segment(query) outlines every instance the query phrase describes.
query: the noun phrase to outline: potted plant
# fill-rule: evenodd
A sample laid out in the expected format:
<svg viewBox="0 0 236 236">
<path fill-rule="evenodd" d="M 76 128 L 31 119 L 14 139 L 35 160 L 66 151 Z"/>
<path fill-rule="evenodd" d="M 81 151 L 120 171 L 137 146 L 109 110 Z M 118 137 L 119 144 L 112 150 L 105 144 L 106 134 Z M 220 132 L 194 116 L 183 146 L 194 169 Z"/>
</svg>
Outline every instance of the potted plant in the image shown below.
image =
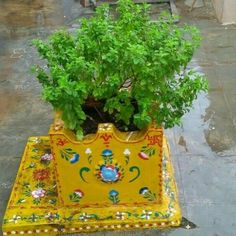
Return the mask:
<svg viewBox="0 0 236 236">
<path fill-rule="evenodd" d="M 188 63 L 191 59 L 195 50 L 199 46 L 200 38 L 198 30 L 194 27 L 186 26 L 180 27 L 174 23 L 174 19 L 165 15 L 159 18 L 158 22 L 150 22 L 148 5 L 135 5 L 131 0 L 125 1 L 121 0 L 118 5 L 116 18 L 111 14 L 107 5 L 98 8 L 94 17 L 81 20 L 81 26 L 75 35 L 64 31 L 58 31 L 51 36 L 48 43 L 35 39 L 34 44 L 37 48 L 40 55 L 47 63 L 46 67 L 36 66 L 37 77 L 43 88 L 43 98 L 53 106 L 55 110 L 61 112 L 61 117 L 66 127 L 75 132 L 78 140 L 82 140 L 84 133 L 93 133 L 99 123 L 113 122 L 120 130 L 142 129 L 153 123 L 168 128 L 180 124 L 181 118 L 189 109 L 198 92 L 206 89 L 206 81 L 199 73 L 186 69 Z"/>
<path fill-rule="evenodd" d="M 115 14 L 110 12 L 108 5 L 98 7 L 94 16 L 88 19 L 82 19 L 80 27 L 76 33 L 70 33 L 64 30 L 57 31 L 45 42 L 38 40 L 33 41 L 46 65 L 35 67 L 37 78 L 42 85 L 43 98 L 52 105 L 56 112 L 56 119 L 49 132 L 51 149 L 55 164 L 55 176 L 58 192 L 58 206 L 57 217 L 52 218 L 51 224 L 60 224 L 61 229 L 68 232 L 128 228 L 142 228 L 176 226 L 180 224 L 181 218 L 167 143 L 163 133 L 163 128 L 170 128 L 181 123 L 181 118 L 191 107 L 193 101 L 199 92 L 207 89 L 207 84 L 203 76 L 186 68 L 195 50 L 199 46 L 200 38 L 198 30 L 194 27 L 187 26 L 181 27 L 175 24 L 173 18 L 162 14 L 157 22 L 150 21 L 149 14 L 149 6 L 145 4 L 137 5 L 131 0 L 119 0 Z M 42 187 L 40 191 L 46 196 L 47 190 Z"/>
</svg>

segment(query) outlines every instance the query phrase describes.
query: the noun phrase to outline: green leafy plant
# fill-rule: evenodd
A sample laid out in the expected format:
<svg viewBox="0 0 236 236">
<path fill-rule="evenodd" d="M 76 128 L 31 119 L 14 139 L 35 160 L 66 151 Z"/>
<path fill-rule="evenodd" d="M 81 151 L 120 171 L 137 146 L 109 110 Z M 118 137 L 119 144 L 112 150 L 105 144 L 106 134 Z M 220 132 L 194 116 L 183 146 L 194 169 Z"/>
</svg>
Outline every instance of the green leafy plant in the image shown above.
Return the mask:
<svg viewBox="0 0 236 236">
<path fill-rule="evenodd" d="M 180 123 L 181 118 L 190 108 L 198 93 L 207 89 L 207 82 L 203 76 L 186 68 L 200 42 L 200 36 L 196 27 L 186 26 L 181 27 L 175 24 L 172 17 L 165 15 L 160 16 L 157 22 L 151 22 L 149 15 L 149 6 L 145 4 L 137 5 L 131 0 L 119 0 L 115 15 L 111 12 L 109 6 L 105 4 L 97 9 L 95 15 L 91 18 L 81 20 L 81 25 L 76 34 L 69 33 L 63 30 L 54 33 L 47 42 L 36 40 L 32 41 L 41 56 L 47 63 L 46 67 L 35 66 L 35 70 L 39 81 L 43 87 L 43 96 L 45 100 L 52 104 L 55 110 L 60 111 L 66 127 L 76 132 L 78 139 L 82 139 L 84 124 L 89 121 L 94 122 L 115 122 L 124 128 L 135 127 L 141 129 L 153 122 L 161 126 L 168 128 Z"/>
</svg>

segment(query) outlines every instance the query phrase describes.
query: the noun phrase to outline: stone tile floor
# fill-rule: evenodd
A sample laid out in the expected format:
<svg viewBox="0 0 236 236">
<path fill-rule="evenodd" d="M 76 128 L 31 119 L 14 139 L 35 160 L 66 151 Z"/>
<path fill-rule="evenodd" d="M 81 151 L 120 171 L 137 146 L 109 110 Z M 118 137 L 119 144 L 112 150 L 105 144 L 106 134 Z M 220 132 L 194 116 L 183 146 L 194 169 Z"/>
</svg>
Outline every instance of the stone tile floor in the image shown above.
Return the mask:
<svg viewBox="0 0 236 236">
<path fill-rule="evenodd" d="M 196 53 L 189 66 L 207 75 L 209 83 L 209 94 L 201 94 L 196 101 L 190 113 L 184 116 L 182 125 L 166 131 L 171 147 L 182 208 L 183 216 L 195 224 L 196 228 L 188 229 L 182 228 L 162 230 L 148 230 L 138 231 L 93 233 L 94 236 L 138 235 L 181 236 L 236 236 L 236 39 L 236 26 L 222 26 L 216 20 L 209 0 L 207 0 L 204 7 L 189 12 L 182 0 L 177 0 L 176 3 L 182 17 L 180 23 L 188 23 L 196 25 L 201 31 L 203 40 L 200 48 Z M 53 118 L 51 107 L 40 99 L 40 86 L 29 71 L 31 66 L 38 61 L 35 50 L 30 46 L 31 39 L 38 37 L 46 38 L 48 34 L 63 25 L 72 31 L 78 26 L 75 19 L 85 15 L 91 15 L 91 10 L 81 8 L 78 0 L 48 0 L 22 1 L 12 0 L 10 1 L 0 1 L 0 79 L 1 86 L 0 91 L 0 128 L 1 132 L 0 153 L 0 222 L 2 219 L 27 138 L 34 135 L 46 135 Z M 88 234 L 78 234 L 83 236 Z"/>
</svg>

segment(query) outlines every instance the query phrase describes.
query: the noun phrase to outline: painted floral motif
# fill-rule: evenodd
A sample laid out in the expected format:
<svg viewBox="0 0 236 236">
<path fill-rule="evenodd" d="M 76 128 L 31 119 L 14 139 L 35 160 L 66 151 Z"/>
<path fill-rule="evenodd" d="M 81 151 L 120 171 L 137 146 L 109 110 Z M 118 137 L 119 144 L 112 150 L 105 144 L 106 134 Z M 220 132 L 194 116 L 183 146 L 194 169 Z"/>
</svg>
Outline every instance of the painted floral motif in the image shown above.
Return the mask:
<svg viewBox="0 0 236 236">
<path fill-rule="evenodd" d="M 140 194 L 146 199 L 149 201 L 155 201 L 156 199 L 156 194 L 151 192 L 148 188 L 149 187 L 144 187 L 139 190 L 139 194 Z"/>
<path fill-rule="evenodd" d="M 116 212 L 116 219 L 122 220 L 126 219 L 125 218 L 126 213 L 124 212 Z"/>
<path fill-rule="evenodd" d="M 36 181 L 38 182 L 34 185 L 33 191 L 31 188 L 29 183 L 28 182 L 24 182 L 22 185 L 22 194 L 26 197 L 18 199 L 16 203 L 19 204 L 24 204 L 26 201 L 29 205 L 30 204 L 31 200 L 33 204 L 37 205 L 40 204 L 42 198 L 47 197 L 47 202 L 51 205 L 55 205 L 57 202 L 57 191 L 56 186 L 54 182 L 50 183 L 53 185 L 51 186 L 47 186 L 46 188 L 46 182 L 51 181 L 49 180 L 44 182 L 40 181 Z M 31 197 L 33 197 L 33 202 L 32 200 Z M 34 180 L 34 176 L 32 179 Z"/>
<path fill-rule="evenodd" d="M 96 173 L 97 177 L 103 181 L 104 182 L 109 183 L 113 183 L 118 181 L 122 179 L 123 178 L 124 170 L 117 162 L 113 161 L 112 160 L 111 164 L 106 164 L 102 163 L 97 166 L 96 171 L 97 171 Z"/>
<path fill-rule="evenodd" d="M 48 179 L 50 175 L 50 171 L 47 169 L 37 169 L 39 170 L 35 170 L 33 173 L 33 176 L 34 180 L 39 181 L 47 180 Z"/>
<path fill-rule="evenodd" d="M 139 152 L 138 155 L 141 159 L 146 160 L 150 159 L 149 158 L 149 157 L 146 153 L 142 152 Z"/>
<path fill-rule="evenodd" d="M 88 147 L 85 151 L 85 153 L 87 156 L 89 164 L 93 163 L 92 162 L 92 150 L 89 148 Z"/>
<path fill-rule="evenodd" d="M 42 164 L 49 165 L 49 164 L 53 158 L 53 155 L 50 153 L 46 153 L 40 157 L 40 160 Z"/>
<path fill-rule="evenodd" d="M 33 154 L 34 153 L 38 153 L 39 151 L 39 149 L 35 147 L 32 149 Z M 33 157 L 32 155 L 31 159 Z M 35 144 L 34 146 L 36 146 Z"/>
<path fill-rule="evenodd" d="M 103 153 L 101 154 L 106 164 L 107 163 L 111 163 L 113 158 L 113 152 L 109 149 L 105 149 L 101 152 Z"/>
<path fill-rule="evenodd" d="M 164 180 L 168 181 L 171 177 L 169 173 L 165 172 L 162 174 L 162 176 L 164 179 Z"/>
<path fill-rule="evenodd" d="M 86 213 L 82 213 L 79 217 L 79 220 L 86 221 L 91 217 Z"/>
<path fill-rule="evenodd" d="M 109 201 L 110 199 L 112 203 L 115 204 L 119 203 L 119 201 L 120 201 L 118 197 L 119 193 L 119 192 L 115 190 L 111 190 L 109 193 Z"/>
<path fill-rule="evenodd" d="M 46 207 L 50 207 L 52 205 L 56 205 L 57 201 L 57 193 L 56 184 L 54 180 L 54 170 L 51 164 L 52 157 L 50 149 L 49 140 L 43 137 L 41 138 L 33 138 L 29 139 L 27 146 L 29 147 L 26 161 L 21 169 L 22 177 L 20 177 L 17 184 L 13 189 L 21 194 L 14 196 L 13 202 L 14 206 L 18 205 L 19 208 L 26 206 L 31 206 L 36 207 L 35 205 Z M 10 216 L 8 219 L 4 219 L 5 224 L 8 222 L 14 222 L 16 223 L 20 221 L 29 222 L 35 222 L 44 219 L 44 215 L 38 215 L 31 212 L 31 214 L 23 214 Z M 46 164 L 47 168 L 44 168 Z"/>
<path fill-rule="evenodd" d="M 63 218 L 66 221 L 70 222 L 74 221 L 78 222 L 78 220 L 80 220 L 84 222 L 90 220 L 90 219 L 94 219 L 98 220 L 100 219 L 98 215 L 94 214 L 88 214 L 85 212 L 80 212 L 75 214 L 69 215 Z M 79 216 L 77 216 L 75 215 L 79 214 Z"/>
<path fill-rule="evenodd" d="M 60 152 L 62 159 L 66 159 L 64 160 L 71 162 L 69 163 L 73 164 L 79 161 L 80 157 L 80 155 L 70 148 L 63 148 L 65 149 L 61 149 Z"/>
<path fill-rule="evenodd" d="M 143 210 L 143 213 L 141 215 L 141 219 L 144 219 L 149 220 L 151 217 L 153 213 L 151 211 Z"/>
<path fill-rule="evenodd" d="M 65 139 L 58 138 L 57 141 L 57 146 L 63 146 L 68 143 L 69 143 L 69 141 Z"/>
<path fill-rule="evenodd" d="M 22 204 L 26 202 L 26 199 L 22 198 L 20 198 L 19 200 L 18 198 L 17 204 Z"/>
<path fill-rule="evenodd" d="M 131 153 L 129 149 L 127 148 L 126 148 L 123 153 L 125 156 L 129 156 Z"/>
<path fill-rule="evenodd" d="M 9 218 L 9 222 L 14 222 L 15 224 L 18 223 L 19 220 L 21 220 L 21 216 L 19 215 L 13 215 L 13 216 L 10 220 Z"/>
<path fill-rule="evenodd" d="M 36 164 L 35 163 L 31 163 L 24 169 L 32 169 L 36 167 Z"/>
<path fill-rule="evenodd" d="M 38 221 L 41 217 L 38 215 L 34 213 L 33 214 L 29 216 L 27 220 L 30 222 L 34 222 Z"/>
<path fill-rule="evenodd" d="M 152 145 L 159 144 L 157 145 L 161 147 L 162 143 L 162 135 L 161 134 L 159 135 L 151 135 L 151 137 L 148 133 L 145 138 L 149 141 L 149 144 L 147 145 Z"/>
<path fill-rule="evenodd" d="M 32 140 L 32 141 L 36 143 L 37 144 L 41 143 L 43 141 L 39 138 L 41 137 L 37 137 Z"/>
<path fill-rule="evenodd" d="M 59 219 L 60 218 L 58 213 L 55 213 L 49 212 L 45 215 L 45 219 L 46 219 L 52 222 L 53 221 L 56 219 Z"/>
<path fill-rule="evenodd" d="M 118 181 L 122 179 L 124 174 L 124 170 L 121 166 L 121 165 L 116 162 L 118 161 L 113 160 L 113 154 L 112 150 L 108 149 L 104 149 L 101 154 L 101 157 L 102 155 L 104 161 L 101 161 L 97 167 L 96 166 L 96 171 L 95 175 L 96 175 L 98 179 L 102 180 L 104 182 L 109 183 L 113 183 Z"/>
<path fill-rule="evenodd" d="M 172 188 L 171 183 L 173 181 L 172 178 L 169 177 L 169 173 L 167 165 L 168 165 L 168 160 L 166 155 L 164 153 L 163 160 L 163 165 L 162 163 L 163 171 L 163 176 L 165 176 L 168 178 L 164 178 L 164 194 L 168 196 L 170 199 L 169 206 L 168 204 L 168 209 L 164 217 L 167 218 L 171 216 L 172 216 L 175 211 L 174 205 L 176 200 L 175 195 Z"/>
<path fill-rule="evenodd" d="M 14 222 L 15 224 L 19 222 L 20 221 L 31 222 L 31 223 L 39 221 L 45 218 L 44 217 L 43 215 L 38 215 L 34 213 L 33 214 L 25 216 L 13 215 L 13 217 L 9 219 L 8 220 L 4 219 L 5 224 L 7 222 L 5 221 L 10 222 Z M 12 234 L 14 234 L 13 232 Z"/>
<path fill-rule="evenodd" d="M 149 191 L 147 187 L 144 187 L 139 190 L 139 194 L 143 195 L 147 193 Z"/>
<path fill-rule="evenodd" d="M 121 173 L 120 173 L 118 168 L 117 168 L 112 165 L 102 165 L 100 171 L 100 175 L 101 179 L 105 182 L 116 182 L 119 178 L 121 175 Z"/>
<path fill-rule="evenodd" d="M 76 153 L 74 154 L 73 154 L 72 158 L 69 159 L 71 160 L 69 160 L 71 164 L 73 164 L 79 161 L 80 156 L 78 156 L 80 155 Z"/>
<path fill-rule="evenodd" d="M 139 158 L 143 159 L 144 160 L 149 160 L 150 157 L 154 155 L 155 155 L 156 150 L 154 149 L 156 148 L 145 146 L 144 145 L 141 149 L 141 150 L 138 154 Z"/>
<path fill-rule="evenodd" d="M 123 153 L 125 155 L 125 159 L 126 165 L 129 163 L 130 155 L 131 153 L 129 149 L 127 148 L 126 148 Z"/>
<path fill-rule="evenodd" d="M 168 216 L 172 217 L 176 211 L 174 208 L 170 208 L 170 209 L 166 211 L 168 212 L 166 212 Z"/>
<path fill-rule="evenodd" d="M 75 189 L 73 193 L 69 195 L 70 200 L 73 202 L 78 202 L 82 199 L 80 198 L 83 198 L 84 194 L 84 192 L 79 189 Z"/>
<path fill-rule="evenodd" d="M 98 220 L 100 218 L 95 214 L 88 214 L 84 212 L 81 214 L 80 214 L 78 219 L 82 221 L 86 221 L 90 219 L 94 219 Z"/>
<path fill-rule="evenodd" d="M 175 212 L 174 205 L 175 198 L 173 194 L 173 192 L 170 182 L 171 184 L 172 178 L 167 178 L 168 182 L 165 182 L 165 194 L 172 197 L 169 203 L 169 206 L 167 211 L 160 212 L 154 211 L 156 212 L 153 212 L 149 210 L 145 210 L 141 213 L 121 212 L 117 212 L 113 215 L 107 216 L 107 219 L 111 219 L 114 218 L 122 220 L 126 218 L 135 219 L 147 220 L 154 219 L 166 219 L 169 217 L 173 216 L 174 212 Z M 16 215 L 9 219 L 5 219 L 4 222 L 6 225 L 6 222 L 13 222 L 17 223 L 21 220 L 28 221 L 34 221 L 45 218 L 51 221 L 59 219 L 59 215 L 51 213 L 46 213 L 48 214 L 41 216 L 40 214 L 39 216 L 35 215 L 24 216 L 24 217 Z M 91 214 L 90 215 L 84 212 L 80 213 L 79 220 L 83 221 L 87 221 L 90 219 L 100 219 L 100 216 Z M 148 193 L 149 191 L 148 187 L 144 187 L 140 189 L 139 193 L 144 195 Z M 164 174 L 166 174 L 167 169 L 166 167 L 168 162 L 164 161 L 163 166 Z M 80 190 L 75 190 L 79 197 L 83 197 L 84 195 L 82 191 Z M 79 218 L 73 217 L 72 215 L 67 217 L 71 221 L 77 221 L 78 219 Z M 111 196 L 116 196 L 118 191 L 114 190 L 111 190 Z M 29 186 L 29 184 L 25 183 L 25 186 Z"/>
<path fill-rule="evenodd" d="M 52 205 L 56 205 L 57 201 L 57 199 L 49 199 L 48 202 L 49 203 Z"/>
<path fill-rule="evenodd" d="M 166 210 L 156 211 L 150 211 L 150 209 L 145 209 L 135 212 L 115 212 L 105 215 L 107 216 L 101 215 L 89 214 L 79 211 L 75 217 L 74 212 L 68 212 L 68 215 L 59 216 L 57 213 L 48 212 L 47 214 L 44 210 L 43 214 L 38 215 L 34 213 L 22 213 L 22 215 L 15 214 L 11 214 L 6 217 L 3 222 L 5 224 L 11 223 L 28 222 L 43 221 L 47 220 L 57 224 L 59 218 L 62 219 L 78 222 L 78 219 L 82 221 L 86 221 L 90 219 L 104 220 L 121 219 L 119 220 L 128 219 L 132 220 L 135 219 L 142 221 L 157 219 L 161 219 L 165 220 L 174 215 L 176 210 L 175 209 L 176 199 L 172 175 L 170 174 L 168 157 L 164 152 L 162 165 L 163 173 L 163 192 L 168 198 L 168 207 Z M 50 179 L 54 177 L 53 168 L 50 167 L 51 173 L 48 181 L 41 182 L 41 176 L 36 184 L 34 181 L 34 174 L 36 168 L 40 171 L 44 167 L 41 158 L 45 152 L 45 147 L 37 149 L 37 152 L 33 152 L 33 144 L 32 146 L 30 159 L 25 164 L 24 169 L 32 163 L 32 158 L 35 164 L 36 162 L 35 168 L 29 168 L 27 171 L 27 178 L 23 179 L 20 179 L 20 184 L 17 186 L 20 190 L 22 194 L 19 198 L 13 198 L 14 203 L 21 204 L 25 202 L 32 205 L 32 200 L 43 200 L 38 204 L 41 206 L 48 207 L 47 203 L 51 201 L 55 203 L 57 200 L 56 193 L 56 182 Z M 144 197 L 151 193 L 148 187 L 143 187 L 137 192 Z M 117 190 L 113 189 L 108 193 L 108 197 L 118 197 L 119 193 Z M 79 188 L 73 192 L 79 199 L 83 198 L 84 194 Z M 111 164 L 119 169 L 121 167 L 112 159 Z M 39 143 L 43 145 L 48 145 L 48 140 L 47 142 L 43 140 Z M 105 165 L 104 160 L 99 166 L 98 171 L 100 171 L 100 166 Z M 35 153 L 39 157 L 33 158 Z"/>
<path fill-rule="evenodd" d="M 88 148 L 85 150 L 85 154 L 89 154 L 88 155 L 92 154 L 92 152 L 90 148 Z"/>
<path fill-rule="evenodd" d="M 22 194 L 21 198 L 17 199 L 15 203 L 22 205 L 27 203 L 28 204 L 40 205 L 41 203 L 45 206 L 56 205 L 57 201 L 57 192 L 56 183 L 52 179 L 54 176 L 53 168 L 51 168 L 51 162 L 53 159 L 50 148 L 49 141 L 41 138 L 39 143 L 38 140 L 36 145 L 34 141 L 31 147 L 30 166 L 28 163 L 27 166 L 28 171 L 27 173 L 29 177 L 27 181 L 23 181 L 21 185 L 21 190 Z M 32 218 L 27 218 L 29 222 Z M 33 158 L 34 162 L 31 162 Z"/>
<path fill-rule="evenodd" d="M 46 192 L 47 191 L 41 188 L 39 188 L 31 192 L 32 197 L 36 199 L 45 197 Z"/>
</svg>

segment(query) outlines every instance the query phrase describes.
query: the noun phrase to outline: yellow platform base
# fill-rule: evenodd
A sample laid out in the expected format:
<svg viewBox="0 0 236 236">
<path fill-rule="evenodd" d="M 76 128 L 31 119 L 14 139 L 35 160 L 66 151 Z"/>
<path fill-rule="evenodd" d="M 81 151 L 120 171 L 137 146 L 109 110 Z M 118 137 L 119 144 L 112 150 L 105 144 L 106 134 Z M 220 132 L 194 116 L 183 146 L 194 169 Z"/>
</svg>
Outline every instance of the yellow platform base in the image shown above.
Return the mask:
<svg viewBox="0 0 236 236">
<path fill-rule="evenodd" d="M 114 230 L 126 230 L 135 229 L 175 227 L 180 225 L 181 219 L 181 214 L 170 156 L 169 148 L 166 140 L 164 137 L 163 144 L 162 173 L 162 199 L 161 203 L 152 203 L 140 205 L 115 205 L 102 207 L 94 205 L 78 207 L 60 207 L 57 193 L 55 164 L 52 156 L 46 155 L 42 158 L 38 158 L 37 152 L 43 153 L 50 148 L 49 137 L 32 137 L 28 140 L 22 160 L 12 192 L 5 214 L 2 228 L 3 230 L 3 235 L 57 235 L 65 233 L 91 232 L 95 231 Z M 35 144 L 37 144 L 40 139 L 40 143 L 35 149 Z"/>
</svg>

